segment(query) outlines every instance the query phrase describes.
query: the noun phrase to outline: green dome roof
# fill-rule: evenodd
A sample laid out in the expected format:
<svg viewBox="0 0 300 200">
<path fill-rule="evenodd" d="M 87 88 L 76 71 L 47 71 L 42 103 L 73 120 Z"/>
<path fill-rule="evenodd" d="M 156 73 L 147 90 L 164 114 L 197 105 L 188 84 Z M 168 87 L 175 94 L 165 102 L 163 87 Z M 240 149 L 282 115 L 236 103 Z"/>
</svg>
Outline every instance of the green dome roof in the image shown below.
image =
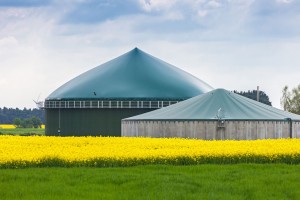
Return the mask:
<svg viewBox="0 0 300 200">
<path fill-rule="evenodd" d="M 212 90 L 212 87 L 197 78 L 186 72 L 146 53 L 136 48 L 112 60 L 90 70 L 80 75 L 61 86 L 47 97 L 46 100 L 62 99 L 186 99 Z"/>
<path fill-rule="evenodd" d="M 289 118 L 296 121 L 300 121 L 300 115 L 295 114 L 284 111 L 264 104 L 234 93 L 228 91 L 224 89 L 217 89 L 209 92 L 181 102 L 177 103 L 173 105 L 143 114 L 128 118 L 123 120 L 216 120 L 220 119 L 229 120 L 278 120 L 283 121 Z"/>
</svg>

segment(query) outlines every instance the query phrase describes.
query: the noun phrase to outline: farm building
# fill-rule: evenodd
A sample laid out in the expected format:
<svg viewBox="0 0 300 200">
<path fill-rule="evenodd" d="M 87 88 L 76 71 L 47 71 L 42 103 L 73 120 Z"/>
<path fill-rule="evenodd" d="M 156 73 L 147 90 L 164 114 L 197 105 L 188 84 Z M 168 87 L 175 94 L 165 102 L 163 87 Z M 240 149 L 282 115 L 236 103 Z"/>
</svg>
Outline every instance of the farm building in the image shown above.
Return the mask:
<svg viewBox="0 0 300 200">
<path fill-rule="evenodd" d="M 136 48 L 129 52 L 84 73 L 64 84 L 47 97 L 44 104 L 46 119 L 46 135 L 91 135 L 114 136 L 121 136 L 121 119 L 147 112 L 173 104 L 212 90 L 211 86 L 199 79 L 177 68 Z"/>
<path fill-rule="evenodd" d="M 227 139 L 246 140 L 272 138 L 287 138 L 291 137 L 296 138 L 300 138 L 300 115 L 289 113 L 250 99 L 223 89 L 217 89 L 203 94 L 168 107 L 122 120 L 122 136 L 168 137 L 177 137 L 207 139 Z"/>
</svg>

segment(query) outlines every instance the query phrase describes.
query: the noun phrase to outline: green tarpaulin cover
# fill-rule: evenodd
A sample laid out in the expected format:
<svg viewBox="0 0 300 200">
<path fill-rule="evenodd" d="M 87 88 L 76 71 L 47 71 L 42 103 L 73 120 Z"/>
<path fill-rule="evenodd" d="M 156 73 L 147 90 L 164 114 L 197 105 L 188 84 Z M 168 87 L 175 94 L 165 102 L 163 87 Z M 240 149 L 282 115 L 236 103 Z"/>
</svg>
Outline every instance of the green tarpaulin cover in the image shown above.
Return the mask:
<svg viewBox="0 0 300 200">
<path fill-rule="evenodd" d="M 229 120 L 287 120 L 288 117 L 293 120 L 300 121 L 300 115 L 293 114 L 264 104 L 223 89 L 217 89 L 212 91 L 170 106 L 157 110 L 136 116 L 125 119 L 126 120 L 216 120 L 220 119 Z"/>
<path fill-rule="evenodd" d="M 82 74 L 63 85 L 47 97 L 46 100 L 65 99 L 187 99 L 212 90 L 213 88 L 204 82 L 188 73 L 159 59 L 152 56 L 136 48 L 129 52 L 110 61 L 88 71 Z"/>
</svg>

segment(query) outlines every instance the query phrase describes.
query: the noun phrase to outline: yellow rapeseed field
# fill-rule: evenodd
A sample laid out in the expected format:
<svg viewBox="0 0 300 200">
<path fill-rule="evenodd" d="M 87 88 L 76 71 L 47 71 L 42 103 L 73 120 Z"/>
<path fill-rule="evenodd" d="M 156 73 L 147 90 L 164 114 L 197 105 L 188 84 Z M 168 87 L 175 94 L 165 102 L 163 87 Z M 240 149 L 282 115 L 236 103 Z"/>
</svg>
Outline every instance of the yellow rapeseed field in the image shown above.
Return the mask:
<svg viewBox="0 0 300 200">
<path fill-rule="evenodd" d="M 13 136 L 0 136 L 0 168 L 36 167 L 49 166 L 93 166 L 97 167 L 116 166 L 128 166 L 144 164 L 183 164 L 222 163 L 287 163 L 296 164 L 300 163 L 300 139 L 275 139 L 248 141 L 209 141 L 192 139 L 166 138 L 139 138 L 117 137 L 58 137 L 36 136 L 31 137 Z"/>
<path fill-rule="evenodd" d="M 11 124 L 0 124 L 0 129 L 14 129 L 17 127 L 15 125 Z"/>
<path fill-rule="evenodd" d="M 16 125 L 12 124 L 0 124 L 0 129 L 15 129 L 16 127 Z M 42 129 L 45 129 L 45 125 L 43 123 L 41 126 Z"/>
</svg>

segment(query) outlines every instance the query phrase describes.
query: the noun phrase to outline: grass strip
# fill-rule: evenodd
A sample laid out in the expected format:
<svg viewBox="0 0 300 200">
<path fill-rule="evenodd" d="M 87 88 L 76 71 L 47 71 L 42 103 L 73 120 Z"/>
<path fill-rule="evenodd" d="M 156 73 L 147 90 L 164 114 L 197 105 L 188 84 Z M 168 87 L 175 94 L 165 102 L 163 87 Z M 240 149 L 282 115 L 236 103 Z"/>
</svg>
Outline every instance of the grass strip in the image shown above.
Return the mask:
<svg viewBox="0 0 300 200">
<path fill-rule="evenodd" d="M 300 167 L 297 165 L 275 164 L 238 164 L 236 165 L 206 165 L 184 166 L 156 165 L 137 166 L 124 168 L 120 167 L 112 168 L 86 168 L 82 167 L 74 168 L 37 168 L 15 169 L 0 169 L 0 192 L 1 200 L 12 199 L 99 199 L 212 199 L 299 199 L 300 193 Z"/>
<path fill-rule="evenodd" d="M 22 136 L 39 135 L 45 135 L 45 129 L 41 128 L 16 128 L 14 129 L 0 129 L 0 135 L 18 135 Z"/>
</svg>

